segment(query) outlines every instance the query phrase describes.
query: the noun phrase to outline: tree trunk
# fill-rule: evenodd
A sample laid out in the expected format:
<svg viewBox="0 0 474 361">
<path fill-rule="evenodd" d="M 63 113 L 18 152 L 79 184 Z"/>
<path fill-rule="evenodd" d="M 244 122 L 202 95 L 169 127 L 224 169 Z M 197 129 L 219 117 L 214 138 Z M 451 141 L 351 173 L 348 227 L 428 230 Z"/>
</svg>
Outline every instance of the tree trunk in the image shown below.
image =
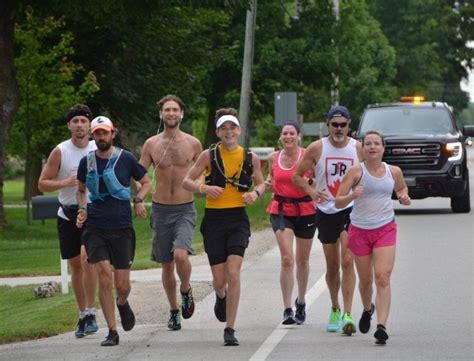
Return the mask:
<svg viewBox="0 0 474 361">
<path fill-rule="evenodd" d="M 41 159 L 38 159 L 33 157 L 29 166 L 28 175 L 26 171 L 25 172 L 24 195 L 24 200 L 31 200 L 32 197 L 42 194 L 38 188 L 38 183 L 39 177 L 41 173 L 42 167 L 42 163 Z"/>
<path fill-rule="evenodd" d="M 8 134 L 9 126 L 14 116 L 18 106 L 18 83 L 17 85 L 14 63 L 14 28 L 17 5 L 17 1 L 13 0 L 2 0 L 0 3 L 0 228 L 6 225 L 6 219 L 4 209 L 4 202 L 3 191 L 5 150 Z"/>
</svg>

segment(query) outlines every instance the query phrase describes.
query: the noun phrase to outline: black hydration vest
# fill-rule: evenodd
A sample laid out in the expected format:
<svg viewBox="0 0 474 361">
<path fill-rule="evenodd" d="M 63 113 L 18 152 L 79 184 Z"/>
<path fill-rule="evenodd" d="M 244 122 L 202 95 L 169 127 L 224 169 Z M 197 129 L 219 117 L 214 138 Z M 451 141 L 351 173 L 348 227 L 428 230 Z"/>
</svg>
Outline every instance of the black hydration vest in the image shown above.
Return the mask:
<svg viewBox="0 0 474 361">
<path fill-rule="evenodd" d="M 230 178 L 226 178 L 223 161 L 218 147 L 219 143 L 210 145 L 209 150 L 211 169 L 210 173 L 205 178 L 205 184 L 210 185 L 215 185 L 224 188 L 226 183 L 232 184 L 234 186 L 241 192 L 245 192 L 249 191 L 252 184 L 253 165 L 252 162 L 252 152 L 246 148 L 243 149 L 244 153 L 244 160 L 241 167 L 240 176 L 237 180 L 236 178 L 237 174 Z"/>
</svg>

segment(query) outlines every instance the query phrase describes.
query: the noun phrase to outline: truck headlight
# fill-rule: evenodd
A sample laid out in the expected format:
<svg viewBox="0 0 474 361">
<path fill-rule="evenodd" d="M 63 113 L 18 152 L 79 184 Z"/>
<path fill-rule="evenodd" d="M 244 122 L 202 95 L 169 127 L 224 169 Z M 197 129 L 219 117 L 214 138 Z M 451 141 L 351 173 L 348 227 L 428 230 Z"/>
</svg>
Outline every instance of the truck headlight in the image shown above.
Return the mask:
<svg viewBox="0 0 474 361">
<path fill-rule="evenodd" d="M 463 154 L 462 144 L 460 142 L 457 142 L 453 143 L 447 143 L 445 148 L 447 153 L 448 153 L 448 159 L 450 161 L 457 161 L 461 159 Z"/>
</svg>

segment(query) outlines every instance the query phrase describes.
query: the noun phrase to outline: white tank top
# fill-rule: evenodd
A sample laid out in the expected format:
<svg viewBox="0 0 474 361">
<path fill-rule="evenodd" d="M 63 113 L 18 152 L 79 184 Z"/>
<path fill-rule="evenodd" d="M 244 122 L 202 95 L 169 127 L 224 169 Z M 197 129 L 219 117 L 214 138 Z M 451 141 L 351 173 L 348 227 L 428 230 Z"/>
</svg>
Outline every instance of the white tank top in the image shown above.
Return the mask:
<svg viewBox="0 0 474 361">
<path fill-rule="evenodd" d="M 334 214 L 343 210 L 335 208 L 335 199 L 342 179 L 349 169 L 354 166 L 359 164 L 359 161 L 356 146 L 357 142 L 354 138 L 349 138 L 349 143 L 343 148 L 337 148 L 333 146 L 327 137 L 322 139 L 322 151 L 321 156 L 314 169 L 316 177 L 317 188 L 323 190 L 328 200 L 325 202 L 317 204 L 317 208 L 323 212 L 329 214 Z M 349 203 L 344 209 L 351 207 L 353 203 Z"/>
<path fill-rule="evenodd" d="M 362 195 L 354 200 L 354 207 L 350 215 L 351 223 L 358 228 L 367 229 L 376 229 L 392 221 L 394 217 L 393 203 L 391 197 L 394 187 L 394 180 L 389 167 L 384 161 L 385 174 L 382 178 L 378 178 L 371 175 L 367 170 L 364 163 L 361 164 L 363 174 L 359 183 L 364 186 L 364 191 Z"/>
<path fill-rule="evenodd" d="M 61 161 L 59 171 L 56 180 L 64 180 L 72 175 L 76 175 L 80 160 L 91 151 L 96 149 L 96 145 L 94 141 L 90 141 L 86 147 L 80 148 L 74 145 L 71 139 L 61 142 L 57 147 L 61 150 Z M 77 205 L 76 194 L 78 186 L 69 186 L 60 189 L 58 197 L 60 203 L 64 205 Z M 68 219 L 64 214 L 64 213 L 60 207 L 57 214 L 62 218 Z"/>
</svg>

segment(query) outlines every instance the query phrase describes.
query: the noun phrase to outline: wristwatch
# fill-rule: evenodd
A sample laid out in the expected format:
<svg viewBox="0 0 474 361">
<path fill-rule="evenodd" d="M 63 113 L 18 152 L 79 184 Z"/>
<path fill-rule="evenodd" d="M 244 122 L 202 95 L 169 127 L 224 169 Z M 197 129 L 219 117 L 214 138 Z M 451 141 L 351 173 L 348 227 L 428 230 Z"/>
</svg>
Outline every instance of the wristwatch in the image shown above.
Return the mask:
<svg viewBox="0 0 474 361">
<path fill-rule="evenodd" d="M 137 196 L 135 196 L 132 201 L 134 204 L 137 203 L 142 203 L 143 201 L 143 199 Z"/>
</svg>

